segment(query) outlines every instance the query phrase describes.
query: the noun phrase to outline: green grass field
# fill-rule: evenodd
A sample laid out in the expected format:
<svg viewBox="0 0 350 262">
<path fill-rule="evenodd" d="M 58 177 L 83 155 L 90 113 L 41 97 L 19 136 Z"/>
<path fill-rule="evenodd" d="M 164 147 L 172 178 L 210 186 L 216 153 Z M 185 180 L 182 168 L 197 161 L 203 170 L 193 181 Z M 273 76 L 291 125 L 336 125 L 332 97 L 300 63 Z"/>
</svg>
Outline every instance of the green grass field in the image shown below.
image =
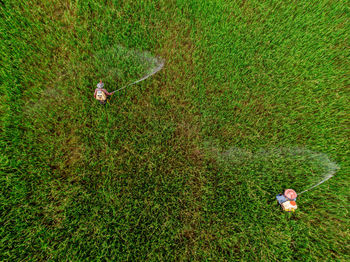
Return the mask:
<svg viewBox="0 0 350 262">
<path fill-rule="evenodd" d="M 347 1 L 226 1 L 222 0 L 200 1 L 108 1 L 96 0 L 36 1 L 0 1 L 0 50 L 1 54 L 0 89 L 0 261 L 174 261 L 350 261 L 349 204 L 349 164 L 350 160 L 349 125 L 349 31 L 349 6 Z M 152 77 L 113 95 L 107 106 L 101 106 L 93 97 L 95 86 L 101 78 L 110 92 L 140 77 L 147 66 L 138 61 L 128 50 L 147 51 L 166 60 L 164 68 Z M 299 192 L 318 181 L 324 171 L 312 152 L 318 152 L 340 167 L 333 178 L 298 197 L 298 210 L 294 213 L 283 213 L 274 198 L 286 188 L 294 188 Z"/>
</svg>

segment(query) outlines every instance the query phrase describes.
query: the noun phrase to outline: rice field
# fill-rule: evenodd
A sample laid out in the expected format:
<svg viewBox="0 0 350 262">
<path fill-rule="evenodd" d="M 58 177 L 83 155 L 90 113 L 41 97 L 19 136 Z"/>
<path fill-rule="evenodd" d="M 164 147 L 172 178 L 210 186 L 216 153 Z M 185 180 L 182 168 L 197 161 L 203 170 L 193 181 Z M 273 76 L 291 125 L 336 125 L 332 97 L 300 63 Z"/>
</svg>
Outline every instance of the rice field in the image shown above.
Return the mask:
<svg viewBox="0 0 350 262">
<path fill-rule="evenodd" d="M 349 152 L 349 6 L 346 1 L 196 1 L 134 1 L 70 0 L 36 1 L 10 0 L 0 2 L 0 52 L 1 56 L 0 89 L 0 261 L 7 261 L 238 261 L 349 261 Z M 162 69 L 146 79 L 115 93 L 103 107 L 93 97 L 97 83 L 102 79 L 108 91 L 117 90 L 150 74 L 159 67 L 161 61 L 165 63 Z M 310 189 L 297 197 L 298 209 L 293 213 L 283 212 L 274 198 L 286 188 L 294 188 L 298 193 Z M 325 179 L 329 179 L 314 188 L 309 188 Z"/>
</svg>

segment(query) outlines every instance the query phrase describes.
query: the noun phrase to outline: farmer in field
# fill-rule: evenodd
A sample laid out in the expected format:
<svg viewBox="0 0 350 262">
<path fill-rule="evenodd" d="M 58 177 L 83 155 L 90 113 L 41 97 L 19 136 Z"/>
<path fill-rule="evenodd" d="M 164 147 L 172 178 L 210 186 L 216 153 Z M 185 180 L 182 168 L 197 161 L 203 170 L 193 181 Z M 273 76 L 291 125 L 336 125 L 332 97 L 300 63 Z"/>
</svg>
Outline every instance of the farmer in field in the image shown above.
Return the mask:
<svg viewBox="0 0 350 262">
<path fill-rule="evenodd" d="M 103 88 L 104 84 L 100 79 L 100 81 L 97 85 L 97 88 L 95 89 L 94 96 L 102 105 L 106 104 L 107 98 L 107 96 L 114 94 L 112 93 L 114 92 L 110 93 L 105 89 Z"/>
<path fill-rule="evenodd" d="M 285 211 L 290 212 L 294 212 L 297 208 L 296 200 L 297 196 L 297 193 L 292 189 L 286 189 L 283 194 L 280 194 L 275 197 L 283 209 Z"/>
</svg>

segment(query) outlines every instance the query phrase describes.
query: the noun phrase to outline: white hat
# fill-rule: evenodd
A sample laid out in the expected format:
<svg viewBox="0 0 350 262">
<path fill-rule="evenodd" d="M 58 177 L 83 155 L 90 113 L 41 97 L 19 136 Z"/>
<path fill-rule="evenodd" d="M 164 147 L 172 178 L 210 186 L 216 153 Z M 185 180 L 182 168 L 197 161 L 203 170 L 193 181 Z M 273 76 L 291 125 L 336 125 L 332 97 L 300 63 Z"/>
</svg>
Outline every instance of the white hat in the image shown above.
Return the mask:
<svg viewBox="0 0 350 262">
<path fill-rule="evenodd" d="M 98 88 L 103 88 L 104 84 L 101 80 L 97 85 Z"/>
</svg>

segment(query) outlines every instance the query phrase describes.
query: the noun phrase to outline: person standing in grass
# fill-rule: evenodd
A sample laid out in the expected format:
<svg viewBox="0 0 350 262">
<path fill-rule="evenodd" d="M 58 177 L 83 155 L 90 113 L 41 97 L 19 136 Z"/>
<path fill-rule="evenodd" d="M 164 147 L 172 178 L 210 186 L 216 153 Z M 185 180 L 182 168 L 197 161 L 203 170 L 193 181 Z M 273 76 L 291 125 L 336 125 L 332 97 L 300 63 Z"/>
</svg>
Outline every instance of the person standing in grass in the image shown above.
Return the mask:
<svg viewBox="0 0 350 262">
<path fill-rule="evenodd" d="M 106 89 L 103 88 L 104 84 L 101 80 L 100 81 L 97 85 L 97 89 L 96 87 L 94 94 L 95 99 L 97 99 L 100 103 L 101 104 L 105 105 L 107 100 L 107 96 L 112 95 L 114 92 L 109 93 Z"/>
</svg>

